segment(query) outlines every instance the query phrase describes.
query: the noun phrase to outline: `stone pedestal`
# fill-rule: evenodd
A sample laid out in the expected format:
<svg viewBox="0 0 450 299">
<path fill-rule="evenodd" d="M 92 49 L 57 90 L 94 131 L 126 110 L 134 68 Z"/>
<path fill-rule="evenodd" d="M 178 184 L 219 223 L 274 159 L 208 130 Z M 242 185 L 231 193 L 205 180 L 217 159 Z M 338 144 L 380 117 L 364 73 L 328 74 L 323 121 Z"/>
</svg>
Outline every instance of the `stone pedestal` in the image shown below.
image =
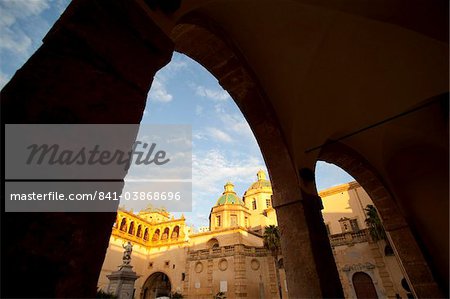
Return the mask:
<svg viewBox="0 0 450 299">
<path fill-rule="evenodd" d="M 107 292 L 117 296 L 118 299 L 130 299 L 134 298 L 134 286 L 136 279 L 140 277 L 133 271 L 131 265 L 122 265 L 119 270 L 114 272 L 106 277 L 110 280 Z"/>
</svg>

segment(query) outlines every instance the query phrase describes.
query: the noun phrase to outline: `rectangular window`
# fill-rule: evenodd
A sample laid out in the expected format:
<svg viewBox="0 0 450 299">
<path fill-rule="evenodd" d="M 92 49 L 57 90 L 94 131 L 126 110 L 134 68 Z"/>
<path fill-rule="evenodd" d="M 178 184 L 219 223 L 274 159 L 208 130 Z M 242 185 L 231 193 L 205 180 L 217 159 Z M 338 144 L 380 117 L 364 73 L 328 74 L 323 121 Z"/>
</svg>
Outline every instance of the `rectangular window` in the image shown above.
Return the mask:
<svg viewBox="0 0 450 299">
<path fill-rule="evenodd" d="M 248 221 L 248 217 L 245 217 L 245 227 L 248 227 L 249 226 Z"/>
<path fill-rule="evenodd" d="M 252 205 L 253 210 L 256 210 L 257 209 L 256 200 L 253 200 Z"/>
<path fill-rule="evenodd" d="M 216 226 L 219 227 L 221 226 L 221 217 L 220 216 L 216 216 Z"/>
<path fill-rule="evenodd" d="M 231 215 L 230 218 L 231 225 L 232 227 L 237 226 L 237 216 L 235 215 Z"/>
<path fill-rule="evenodd" d="M 220 281 L 220 292 L 227 292 L 227 281 Z"/>
<path fill-rule="evenodd" d="M 270 199 L 266 199 L 266 205 L 268 209 L 271 205 L 271 200 Z"/>
<path fill-rule="evenodd" d="M 356 232 L 360 230 L 359 227 L 357 219 L 351 219 L 350 222 L 352 230 L 352 231 Z"/>
</svg>

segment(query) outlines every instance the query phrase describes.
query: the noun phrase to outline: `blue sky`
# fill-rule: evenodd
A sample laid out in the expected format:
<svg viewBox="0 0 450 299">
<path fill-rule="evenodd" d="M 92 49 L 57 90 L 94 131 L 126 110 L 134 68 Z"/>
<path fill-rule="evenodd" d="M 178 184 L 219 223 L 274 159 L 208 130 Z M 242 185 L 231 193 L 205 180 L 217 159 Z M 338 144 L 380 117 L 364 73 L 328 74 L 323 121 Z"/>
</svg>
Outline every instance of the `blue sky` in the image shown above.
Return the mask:
<svg viewBox="0 0 450 299">
<path fill-rule="evenodd" d="M 224 183 L 229 180 L 234 183 L 237 193 L 241 196 L 249 185 L 256 180 L 256 172 L 260 169 L 267 171 L 255 139 L 245 119 L 227 92 L 222 89 L 215 78 L 199 64 L 182 54 L 174 53 L 172 61 L 157 73 L 148 96 L 147 104 L 142 122 L 146 124 L 188 124 L 192 126 L 193 146 L 192 168 L 193 200 L 193 212 L 185 213 L 189 224 L 197 227 L 207 225 L 210 209 L 223 190 Z M 18 68 L 20 68 L 39 46 L 43 37 L 68 4 L 69 0 L 0 0 L 0 87 L 4 86 Z M 325 163 L 318 163 L 316 171 L 318 190 L 354 180 L 349 175 L 336 166 Z"/>
</svg>

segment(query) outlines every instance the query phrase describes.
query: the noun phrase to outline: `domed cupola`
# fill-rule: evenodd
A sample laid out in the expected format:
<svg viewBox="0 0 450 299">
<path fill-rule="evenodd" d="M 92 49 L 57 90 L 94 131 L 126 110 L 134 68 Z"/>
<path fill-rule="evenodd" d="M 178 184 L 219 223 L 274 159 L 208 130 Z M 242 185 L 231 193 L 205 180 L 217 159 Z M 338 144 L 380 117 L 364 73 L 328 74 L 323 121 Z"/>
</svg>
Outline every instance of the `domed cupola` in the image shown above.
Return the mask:
<svg viewBox="0 0 450 299">
<path fill-rule="evenodd" d="M 234 190 L 234 186 L 231 182 L 227 182 L 224 186 L 224 191 L 222 195 L 217 201 L 216 205 L 235 204 L 243 205 L 244 207 L 244 203 L 241 198 L 239 198 Z"/>
<path fill-rule="evenodd" d="M 247 192 L 254 190 L 254 191 L 259 190 L 272 192 L 272 187 L 270 181 L 266 179 L 266 175 L 264 171 L 263 170 L 259 170 L 257 174 L 257 179 L 259 179 L 248 188 Z"/>
</svg>

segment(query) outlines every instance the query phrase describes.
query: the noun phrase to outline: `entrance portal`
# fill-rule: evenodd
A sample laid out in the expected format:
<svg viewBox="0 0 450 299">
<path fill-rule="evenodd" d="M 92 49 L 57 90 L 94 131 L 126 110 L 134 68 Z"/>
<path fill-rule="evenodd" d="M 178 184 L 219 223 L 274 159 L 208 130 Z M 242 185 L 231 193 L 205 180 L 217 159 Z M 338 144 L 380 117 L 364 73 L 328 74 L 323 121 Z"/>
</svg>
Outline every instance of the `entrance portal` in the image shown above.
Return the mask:
<svg viewBox="0 0 450 299">
<path fill-rule="evenodd" d="M 151 274 L 143 286 L 142 299 L 149 299 L 170 297 L 171 293 L 171 284 L 168 276 L 161 272 L 156 272 Z"/>
<path fill-rule="evenodd" d="M 357 298 L 377 299 L 378 298 L 376 290 L 371 278 L 369 275 L 363 272 L 356 272 L 353 276 L 353 284 Z"/>
</svg>

